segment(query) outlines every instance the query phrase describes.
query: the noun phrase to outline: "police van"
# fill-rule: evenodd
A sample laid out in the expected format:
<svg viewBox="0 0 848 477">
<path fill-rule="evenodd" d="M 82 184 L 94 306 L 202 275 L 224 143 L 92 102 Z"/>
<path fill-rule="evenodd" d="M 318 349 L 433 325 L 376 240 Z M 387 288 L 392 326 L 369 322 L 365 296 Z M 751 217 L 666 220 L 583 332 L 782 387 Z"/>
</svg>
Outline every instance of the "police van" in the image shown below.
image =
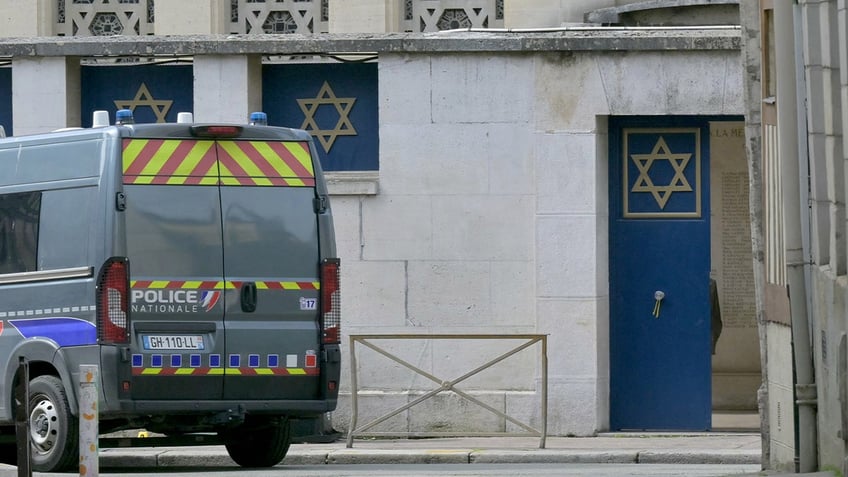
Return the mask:
<svg viewBox="0 0 848 477">
<path fill-rule="evenodd" d="M 33 469 L 46 472 L 73 469 L 78 465 L 79 365 L 99 365 L 99 429 L 102 434 L 140 428 L 169 437 L 201 433 L 217 436 L 235 462 L 246 467 L 270 467 L 282 461 L 291 441 L 292 420 L 318 418 L 336 407 L 340 373 L 340 305 L 339 266 L 327 189 L 312 139 L 306 131 L 261 125 L 178 122 L 166 124 L 122 124 L 0 139 L 0 424 L 14 437 L 15 387 L 20 381 L 21 358 L 28 365 L 29 419 Z M 14 449 L 15 440 L 6 438 L 4 450 Z"/>
</svg>

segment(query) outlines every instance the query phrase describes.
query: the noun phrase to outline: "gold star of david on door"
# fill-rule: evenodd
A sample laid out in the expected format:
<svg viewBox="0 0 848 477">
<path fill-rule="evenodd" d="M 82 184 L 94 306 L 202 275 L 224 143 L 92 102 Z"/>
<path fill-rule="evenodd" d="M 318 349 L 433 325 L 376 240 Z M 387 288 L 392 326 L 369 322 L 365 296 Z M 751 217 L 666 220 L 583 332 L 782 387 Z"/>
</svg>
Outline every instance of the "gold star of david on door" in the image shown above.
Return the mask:
<svg viewBox="0 0 848 477">
<path fill-rule="evenodd" d="M 326 80 L 315 98 L 305 99 L 297 99 L 299 106 L 305 117 L 301 127 L 319 140 L 325 152 L 328 154 L 338 136 L 356 136 L 357 132 L 350 121 L 349 114 L 357 98 L 338 98 Z M 332 105 L 338 114 L 338 121 L 333 129 L 323 129 L 316 123 L 315 114 L 321 105 Z"/>
<path fill-rule="evenodd" d="M 701 185 L 700 130 L 696 128 L 666 128 L 662 129 L 624 129 L 623 174 L 624 216 L 632 218 L 689 218 L 701 216 Z M 630 153 L 629 149 L 638 144 L 645 144 L 645 140 L 652 141 L 650 153 L 643 153 L 646 149 L 642 146 L 640 153 Z M 669 208 L 670 199 L 682 193 L 683 197 L 674 201 L 674 206 Z M 675 150 L 670 147 L 667 140 L 670 136 L 674 138 Z M 638 199 L 640 194 L 649 194 L 652 199 Z M 627 174 L 637 172 L 635 179 L 631 181 Z M 671 176 L 668 180 L 669 171 Z"/>
<path fill-rule="evenodd" d="M 683 173 L 692 156 L 692 153 L 672 153 L 664 138 L 660 136 L 651 153 L 647 154 L 632 154 L 631 157 L 640 173 L 630 192 L 648 192 L 652 194 L 661 209 L 664 209 L 673 192 L 690 192 L 694 190 Z M 667 160 L 674 169 L 674 176 L 667 185 L 654 185 L 650 173 L 651 168 L 655 162 L 660 160 Z"/>
<path fill-rule="evenodd" d="M 138 107 L 142 107 L 146 106 L 152 109 L 157 119 L 156 123 L 162 123 L 166 122 L 166 116 L 172 106 L 173 100 L 160 100 L 154 99 L 145 83 L 142 83 L 136 93 L 132 100 L 117 100 L 113 102 L 118 109 L 129 109 L 133 111 Z"/>
</svg>

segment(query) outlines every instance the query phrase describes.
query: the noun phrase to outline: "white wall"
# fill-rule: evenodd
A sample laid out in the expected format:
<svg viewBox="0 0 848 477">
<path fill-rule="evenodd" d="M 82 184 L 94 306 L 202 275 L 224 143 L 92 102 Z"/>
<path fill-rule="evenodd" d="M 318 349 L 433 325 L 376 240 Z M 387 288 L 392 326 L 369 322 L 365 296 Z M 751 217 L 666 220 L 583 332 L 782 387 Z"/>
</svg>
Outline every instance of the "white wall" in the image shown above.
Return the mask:
<svg viewBox="0 0 848 477">
<path fill-rule="evenodd" d="M 741 114 L 743 110 L 738 52 L 659 53 L 600 53 L 381 55 L 379 65 L 380 191 L 376 196 L 332 198 L 342 263 L 345 333 L 540 333 L 549 335 L 549 433 L 590 435 L 608 426 L 608 312 L 606 118 L 607 114 Z M 538 350 L 511 358 L 483 376 L 459 386 L 519 419 L 538 425 Z M 369 392 L 360 398 L 360 425 L 415 398 L 436 385 L 367 351 L 359 353 L 359 387 Z M 449 397 L 413 407 L 376 430 L 514 430 L 499 418 Z M 442 379 L 453 379 L 503 350 L 494 344 L 423 343 L 389 343 L 401 357 Z M 333 415 L 336 429 L 348 429 L 350 380 L 346 368 L 339 410 Z"/>
<path fill-rule="evenodd" d="M 6 131 L 17 136 L 44 132 L 67 127 L 80 127 L 80 64 L 78 58 L 52 57 L 13 58 L 12 65 L 12 107 L 14 131 Z"/>
</svg>

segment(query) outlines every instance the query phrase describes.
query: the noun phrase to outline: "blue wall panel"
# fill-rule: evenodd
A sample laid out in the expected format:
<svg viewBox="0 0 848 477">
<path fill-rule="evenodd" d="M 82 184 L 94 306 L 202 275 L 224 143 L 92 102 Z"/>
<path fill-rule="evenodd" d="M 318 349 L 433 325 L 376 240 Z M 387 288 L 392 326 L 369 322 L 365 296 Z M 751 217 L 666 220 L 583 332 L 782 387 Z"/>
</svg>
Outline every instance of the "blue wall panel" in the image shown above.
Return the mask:
<svg viewBox="0 0 848 477">
<path fill-rule="evenodd" d="M 12 93 L 11 68 L 0 68 L 0 126 L 3 126 L 7 135 L 12 135 Z"/>
<path fill-rule="evenodd" d="M 379 159 L 377 89 L 377 63 L 347 63 L 343 64 L 311 64 L 265 65 L 263 69 L 263 109 L 268 115 L 269 125 L 283 126 L 304 129 L 314 136 L 324 170 L 339 171 L 364 170 L 379 170 Z"/>
<path fill-rule="evenodd" d="M 81 76 L 82 93 L 81 103 L 82 127 L 90 127 L 92 122 L 92 113 L 97 110 L 107 110 L 110 114 L 110 121 L 114 122 L 116 110 L 125 108 L 134 110 L 135 123 L 176 122 L 178 112 L 193 112 L 193 69 L 191 65 L 139 65 L 137 66 L 83 66 Z"/>
<path fill-rule="evenodd" d="M 357 63 L 353 64 L 309 64 L 265 65 L 263 69 L 263 109 L 268 115 L 270 125 L 306 129 L 314 136 L 324 170 L 339 171 L 362 170 L 377 170 L 379 166 L 378 120 L 377 107 L 377 63 Z M 177 113 L 193 111 L 193 73 L 191 65 L 141 65 L 137 66 L 86 66 L 82 68 L 82 126 L 90 127 L 94 110 L 108 110 L 112 122 L 116 110 L 125 107 L 133 109 L 136 123 L 175 122 Z"/>
</svg>

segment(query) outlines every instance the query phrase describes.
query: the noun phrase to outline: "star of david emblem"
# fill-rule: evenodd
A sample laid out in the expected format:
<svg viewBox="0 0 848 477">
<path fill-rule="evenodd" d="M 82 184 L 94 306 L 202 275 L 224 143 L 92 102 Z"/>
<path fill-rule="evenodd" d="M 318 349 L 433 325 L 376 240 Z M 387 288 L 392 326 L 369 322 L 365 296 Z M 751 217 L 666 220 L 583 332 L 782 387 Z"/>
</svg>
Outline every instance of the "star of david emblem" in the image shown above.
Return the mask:
<svg viewBox="0 0 848 477">
<path fill-rule="evenodd" d="M 691 153 L 672 153 L 664 138 L 660 136 L 650 154 L 631 154 L 631 158 L 640 172 L 630 192 L 647 192 L 652 194 L 660 209 L 663 209 L 674 192 L 690 192 L 694 190 L 684 174 L 692 155 Z M 650 171 L 655 162 L 666 159 L 671 165 L 675 174 L 667 185 L 655 185 L 651 177 Z"/>
<path fill-rule="evenodd" d="M 142 83 L 132 100 L 117 100 L 113 102 L 118 109 L 129 109 L 134 111 L 136 107 L 142 107 L 146 106 L 152 109 L 157 119 L 156 123 L 162 123 L 166 122 L 166 116 L 172 106 L 173 100 L 158 100 L 154 99 L 145 83 Z"/>
<path fill-rule="evenodd" d="M 301 127 L 319 140 L 325 152 L 328 154 L 338 136 L 354 136 L 358 135 L 349 118 L 350 112 L 357 98 L 338 98 L 327 82 L 325 81 L 315 98 L 305 99 L 297 99 L 299 106 L 305 117 Z M 323 129 L 316 123 L 315 114 L 321 105 L 332 105 L 338 114 L 338 121 L 333 129 Z"/>
</svg>

